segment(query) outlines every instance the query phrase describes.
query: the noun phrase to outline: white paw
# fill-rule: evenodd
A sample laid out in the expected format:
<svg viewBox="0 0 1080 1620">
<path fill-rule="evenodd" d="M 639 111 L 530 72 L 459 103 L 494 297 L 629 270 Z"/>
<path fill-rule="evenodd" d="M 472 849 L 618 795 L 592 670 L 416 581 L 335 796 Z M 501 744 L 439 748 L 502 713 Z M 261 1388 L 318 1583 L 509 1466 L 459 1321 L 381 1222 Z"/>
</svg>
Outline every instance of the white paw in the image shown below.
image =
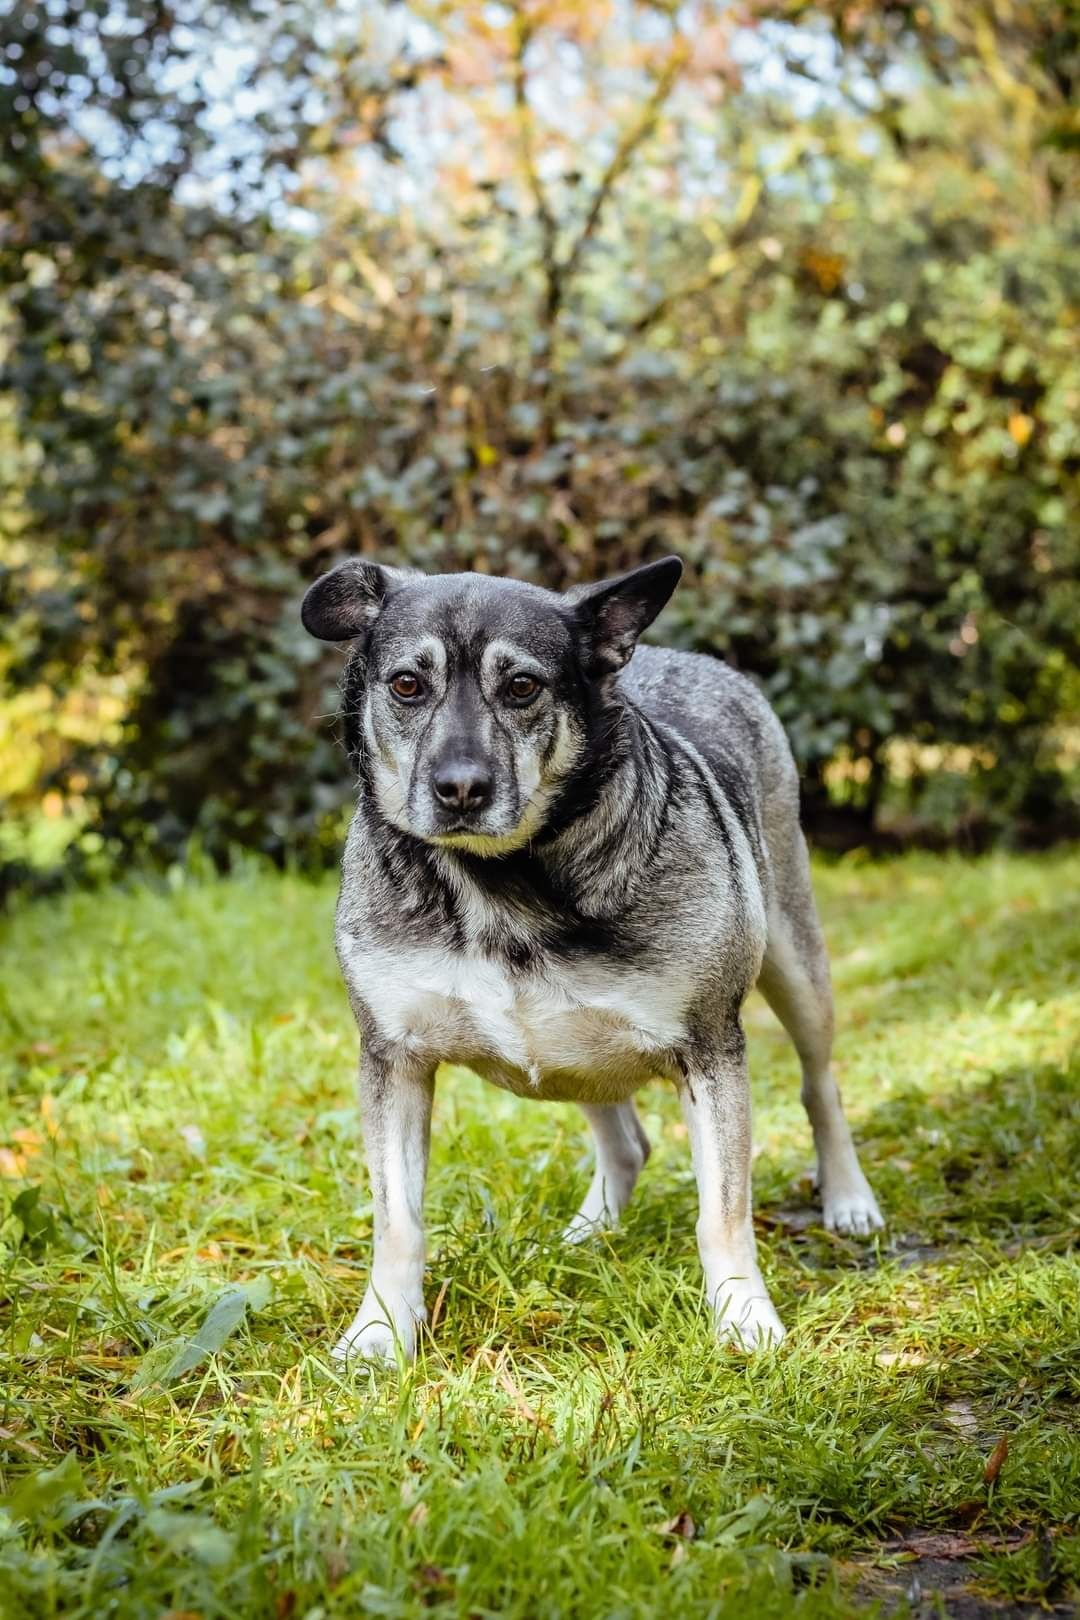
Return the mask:
<svg viewBox="0 0 1080 1620">
<path fill-rule="evenodd" d="M 407 1362 L 415 1358 L 417 1333 L 417 1317 L 411 1313 L 402 1321 L 392 1326 L 384 1316 L 375 1317 L 370 1307 L 362 1306 L 350 1326 L 331 1349 L 332 1358 L 347 1365 L 362 1362 L 396 1366 L 399 1351 Z"/>
<path fill-rule="evenodd" d="M 866 1236 L 884 1226 L 884 1221 L 869 1185 L 864 1180 L 861 1186 L 854 1186 L 840 1192 L 825 1194 L 823 1198 L 823 1218 L 826 1229 L 840 1233 Z"/>
<path fill-rule="evenodd" d="M 717 1336 L 722 1343 L 732 1343 L 746 1352 L 777 1345 L 785 1338 L 785 1330 L 771 1302 L 760 1278 L 730 1278 L 715 1291 L 714 1302 Z"/>
</svg>

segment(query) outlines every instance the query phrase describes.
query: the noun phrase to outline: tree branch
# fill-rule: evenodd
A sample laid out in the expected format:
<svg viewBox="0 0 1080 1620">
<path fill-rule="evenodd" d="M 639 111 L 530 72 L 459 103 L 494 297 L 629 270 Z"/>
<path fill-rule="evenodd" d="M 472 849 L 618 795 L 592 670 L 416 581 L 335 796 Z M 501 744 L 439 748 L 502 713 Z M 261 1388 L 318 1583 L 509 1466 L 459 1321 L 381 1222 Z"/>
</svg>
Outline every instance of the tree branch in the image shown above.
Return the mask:
<svg viewBox="0 0 1080 1620">
<path fill-rule="evenodd" d="M 657 300 L 629 324 L 627 339 L 618 355 L 617 360 L 625 354 L 630 338 L 641 336 L 669 313 L 672 308 L 688 299 L 709 291 L 727 277 L 735 266 L 735 255 L 751 237 L 751 228 L 758 214 L 763 191 L 760 181 L 750 183 L 755 185 L 748 208 L 736 208 L 736 225 L 728 237 L 727 252 L 731 257 L 721 267 L 714 269 L 674 289 Z"/>
<path fill-rule="evenodd" d="M 595 232 L 614 187 L 638 148 L 651 134 L 662 110 L 690 57 L 690 47 L 684 39 L 680 39 L 671 52 L 636 123 L 624 133 L 598 185 L 582 227 L 562 265 L 561 273 L 564 283 L 575 273 L 585 248 Z"/>
<path fill-rule="evenodd" d="M 540 177 L 535 154 L 535 120 L 528 98 L 528 81 L 524 57 L 533 36 L 533 24 L 516 5 L 512 62 L 512 78 L 515 112 L 522 169 L 535 206 L 542 236 L 542 263 L 545 281 L 544 326 L 549 329 L 556 318 L 561 304 L 562 274 L 557 252 L 558 224 Z"/>
</svg>

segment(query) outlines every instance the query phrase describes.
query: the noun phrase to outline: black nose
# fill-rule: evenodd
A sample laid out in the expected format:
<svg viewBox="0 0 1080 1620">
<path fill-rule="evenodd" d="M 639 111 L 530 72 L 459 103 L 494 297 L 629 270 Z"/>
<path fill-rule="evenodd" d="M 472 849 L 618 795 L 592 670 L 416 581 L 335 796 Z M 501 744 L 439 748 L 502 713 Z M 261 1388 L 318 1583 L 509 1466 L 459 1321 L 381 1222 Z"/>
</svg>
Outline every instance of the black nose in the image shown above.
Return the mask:
<svg viewBox="0 0 1080 1620">
<path fill-rule="evenodd" d="M 432 779 L 433 790 L 441 805 L 449 809 L 475 811 L 484 808 L 491 800 L 493 783 L 489 771 L 482 765 L 469 761 L 453 761 L 439 767 L 435 772 Z"/>
</svg>

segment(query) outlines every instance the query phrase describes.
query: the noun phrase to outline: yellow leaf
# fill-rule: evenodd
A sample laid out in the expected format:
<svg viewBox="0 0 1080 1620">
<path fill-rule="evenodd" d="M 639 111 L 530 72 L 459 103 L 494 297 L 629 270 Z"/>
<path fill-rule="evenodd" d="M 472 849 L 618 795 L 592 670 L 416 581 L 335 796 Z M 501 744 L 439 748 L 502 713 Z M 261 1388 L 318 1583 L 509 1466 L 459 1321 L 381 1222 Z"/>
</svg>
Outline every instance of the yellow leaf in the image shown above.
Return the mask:
<svg viewBox="0 0 1080 1620">
<path fill-rule="evenodd" d="M 49 1137 L 55 1139 L 59 1134 L 59 1125 L 57 1117 L 55 1097 L 47 1094 L 42 1096 L 40 1104 L 40 1111 L 45 1128 Z"/>
<path fill-rule="evenodd" d="M 762 179 L 755 175 L 747 178 L 744 184 L 733 215 L 733 224 L 738 227 L 744 225 L 749 219 L 758 203 L 762 190 Z"/>
<path fill-rule="evenodd" d="M 1034 420 L 1031 416 L 1021 412 L 1011 414 L 1008 420 L 1008 430 L 1015 443 L 1021 447 L 1025 446 L 1031 438 L 1035 424 Z"/>
</svg>

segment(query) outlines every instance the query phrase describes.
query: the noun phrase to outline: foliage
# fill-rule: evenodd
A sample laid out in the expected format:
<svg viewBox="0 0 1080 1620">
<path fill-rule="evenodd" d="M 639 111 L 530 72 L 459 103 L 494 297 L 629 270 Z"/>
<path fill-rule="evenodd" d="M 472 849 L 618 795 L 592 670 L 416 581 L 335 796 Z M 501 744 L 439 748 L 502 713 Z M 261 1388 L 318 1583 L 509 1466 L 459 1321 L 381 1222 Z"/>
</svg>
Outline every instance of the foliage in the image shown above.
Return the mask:
<svg viewBox="0 0 1080 1620">
<path fill-rule="evenodd" d="M 1068 901 L 1080 877 L 1076 854 L 963 862 L 920 856 L 877 866 L 846 861 L 816 874 L 838 983 L 839 1070 L 860 1149 L 891 1224 L 876 1248 L 826 1235 L 815 1222 L 795 1054 L 760 1001 L 746 1009 L 755 1097 L 755 1196 L 764 1269 L 791 1336 L 779 1352 L 750 1361 L 716 1347 L 701 1302 L 688 1145 L 671 1088 L 648 1087 L 640 1103 L 655 1149 L 621 1230 L 570 1252 L 557 1239 L 588 1178 L 586 1131 L 576 1110 L 526 1104 L 449 1070 L 436 1091 L 427 1301 L 437 1321 L 414 1374 L 346 1377 L 326 1353 L 364 1285 L 372 1207 L 357 1178 L 353 1027 L 331 952 L 332 885 L 253 869 L 212 882 L 176 869 L 166 886 L 70 895 L 16 908 L 0 954 L 0 1199 L 19 1211 L 0 1231 L 5 1309 L 0 1378 L 0 1615 L 158 1617 L 168 1610 L 221 1620 L 260 1615 L 445 1614 L 838 1617 L 867 1611 L 874 1564 L 895 1564 L 897 1540 L 937 1536 L 968 1555 L 950 1566 L 995 1594 L 1065 1605 L 1080 1574 L 1076 1327 L 1080 1307 L 1077 932 Z M 916 1561 L 892 1573 L 901 1588 L 937 1579 Z M 992 1487 L 983 1469 L 1003 1436 L 1009 1453 Z"/>
<path fill-rule="evenodd" d="M 49 737 L 22 799 L 52 791 L 87 824 L 82 848 L 178 850 L 194 831 L 208 850 L 332 848 L 346 781 L 329 725 L 335 668 L 300 633 L 295 608 L 305 581 L 347 549 L 434 567 L 509 571 L 559 586 L 675 549 L 690 563 L 687 585 L 659 632 L 728 657 L 761 679 L 791 730 L 819 831 L 839 780 L 859 839 L 881 826 L 901 746 L 907 810 L 924 809 L 927 749 L 964 770 L 947 823 L 1045 837 L 1069 825 L 1069 783 L 1061 769 L 1078 700 L 1080 392 L 1075 117 L 1078 35 L 1069 4 L 805 5 L 510 4 L 502 6 L 223 3 L 65 5 L 13 5 L 2 27 L 8 384 L 17 402 L 17 500 L 7 511 L 8 671 L 37 713 L 44 694 L 72 691 L 88 713 L 124 694 L 123 718 Z"/>
</svg>

